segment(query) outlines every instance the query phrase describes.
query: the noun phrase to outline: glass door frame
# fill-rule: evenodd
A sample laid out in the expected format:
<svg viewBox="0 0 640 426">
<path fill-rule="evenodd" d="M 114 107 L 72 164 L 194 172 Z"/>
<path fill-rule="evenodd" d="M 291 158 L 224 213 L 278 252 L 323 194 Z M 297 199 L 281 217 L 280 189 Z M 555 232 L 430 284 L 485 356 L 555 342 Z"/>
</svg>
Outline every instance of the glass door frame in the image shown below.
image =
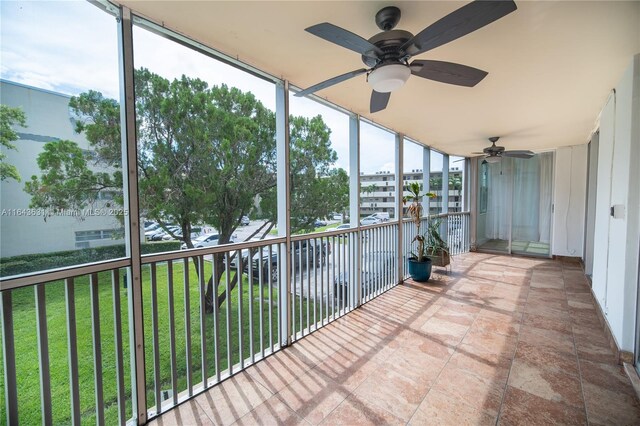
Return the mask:
<svg viewBox="0 0 640 426">
<path fill-rule="evenodd" d="M 506 217 L 508 223 L 507 240 L 507 250 L 501 250 L 486 248 L 482 248 L 482 246 L 477 244 L 478 238 L 478 226 L 479 216 L 482 210 L 480 207 L 483 199 L 488 203 L 488 185 L 487 188 L 487 194 L 483 197 L 481 192 L 482 180 L 481 174 L 483 166 L 482 159 L 478 158 L 477 162 L 476 183 L 477 199 L 473 207 L 476 213 L 475 218 L 476 223 L 474 236 L 476 243 L 476 251 L 484 253 L 516 255 L 531 257 L 546 258 L 553 258 L 553 243 L 554 223 L 553 219 L 555 207 L 555 169 L 556 155 L 555 151 L 546 151 L 535 154 L 551 153 L 552 159 L 550 186 L 551 194 L 551 205 L 549 229 L 549 248 L 547 254 L 537 254 L 517 251 L 513 252 L 513 203 L 514 199 L 513 186 L 514 175 L 513 170 L 510 170 L 510 189 L 507 202 L 508 206 L 508 210 Z M 512 162 L 512 166 L 515 165 L 515 161 L 508 159 Z M 485 212 L 487 207 L 489 206 L 485 206 Z"/>
</svg>

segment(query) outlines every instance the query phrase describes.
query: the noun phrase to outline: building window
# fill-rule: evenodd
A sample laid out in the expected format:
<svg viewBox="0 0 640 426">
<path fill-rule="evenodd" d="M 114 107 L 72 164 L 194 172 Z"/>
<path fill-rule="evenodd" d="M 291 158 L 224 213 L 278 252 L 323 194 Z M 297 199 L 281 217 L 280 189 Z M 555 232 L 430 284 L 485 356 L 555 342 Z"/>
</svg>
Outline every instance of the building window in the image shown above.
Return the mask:
<svg viewBox="0 0 640 426">
<path fill-rule="evenodd" d="M 96 240 L 112 239 L 114 230 L 93 230 L 89 231 L 76 231 L 75 235 L 76 247 L 78 243 L 91 241 Z"/>
</svg>

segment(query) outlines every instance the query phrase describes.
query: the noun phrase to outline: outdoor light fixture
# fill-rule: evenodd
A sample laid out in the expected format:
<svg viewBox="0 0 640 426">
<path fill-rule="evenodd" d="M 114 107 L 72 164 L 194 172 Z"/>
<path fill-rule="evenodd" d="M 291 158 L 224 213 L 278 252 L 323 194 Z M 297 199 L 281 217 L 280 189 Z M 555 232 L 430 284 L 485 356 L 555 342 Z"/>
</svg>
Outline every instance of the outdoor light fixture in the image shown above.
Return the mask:
<svg viewBox="0 0 640 426">
<path fill-rule="evenodd" d="M 502 159 L 502 157 L 498 156 L 489 156 L 485 158 L 485 162 L 486 161 L 489 163 L 497 163 L 501 161 Z"/>
<path fill-rule="evenodd" d="M 381 93 L 391 92 L 403 86 L 410 76 L 412 72 L 408 66 L 401 64 L 390 64 L 381 66 L 373 70 L 368 76 L 368 83 L 370 84 L 374 91 Z"/>
</svg>

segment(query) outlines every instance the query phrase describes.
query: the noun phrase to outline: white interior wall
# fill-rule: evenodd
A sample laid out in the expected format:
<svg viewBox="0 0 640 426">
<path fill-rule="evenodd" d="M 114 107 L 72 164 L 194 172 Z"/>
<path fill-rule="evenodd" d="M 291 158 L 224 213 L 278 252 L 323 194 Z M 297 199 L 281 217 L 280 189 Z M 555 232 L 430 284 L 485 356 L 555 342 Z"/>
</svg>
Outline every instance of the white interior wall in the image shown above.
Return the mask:
<svg viewBox="0 0 640 426">
<path fill-rule="evenodd" d="M 575 146 L 558 148 L 555 155 L 553 228 L 552 247 L 552 254 L 561 256 L 582 257 L 584 245 L 584 226 L 585 214 L 588 148 L 586 144 Z"/>
<path fill-rule="evenodd" d="M 640 55 L 636 55 L 601 113 L 598 161 L 594 250 L 593 290 L 621 350 L 633 351 L 635 337 L 638 264 L 638 254 L 640 202 L 637 188 L 640 181 L 640 133 L 637 128 L 640 117 L 640 100 L 638 96 L 640 89 Z M 610 214 L 610 207 L 619 206 L 620 214 L 613 218 Z"/>
</svg>

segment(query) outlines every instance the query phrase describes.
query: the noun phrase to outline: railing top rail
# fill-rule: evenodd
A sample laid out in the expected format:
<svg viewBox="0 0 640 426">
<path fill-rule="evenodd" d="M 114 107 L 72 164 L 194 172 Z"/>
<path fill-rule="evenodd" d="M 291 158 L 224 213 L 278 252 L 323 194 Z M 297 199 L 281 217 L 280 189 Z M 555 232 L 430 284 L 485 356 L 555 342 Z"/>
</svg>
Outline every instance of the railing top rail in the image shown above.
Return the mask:
<svg viewBox="0 0 640 426">
<path fill-rule="evenodd" d="M 465 212 L 458 212 L 440 213 L 440 214 L 424 216 L 420 219 L 425 220 L 437 218 L 444 218 L 450 216 L 457 216 L 470 215 L 469 211 Z M 404 219 L 403 217 L 403 222 L 411 222 L 414 220 L 413 219 L 405 217 Z"/>
<path fill-rule="evenodd" d="M 131 263 L 129 258 L 120 258 L 110 260 L 58 268 L 50 270 L 29 273 L 0 278 L 0 291 L 15 289 L 58 280 L 111 270 L 130 266 Z"/>
<path fill-rule="evenodd" d="M 329 237 L 348 234 L 357 232 L 358 228 L 352 227 L 354 228 L 350 228 L 330 231 L 326 230 L 307 234 L 293 235 L 291 237 L 291 242 L 300 241 L 316 238 Z"/>
<path fill-rule="evenodd" d="M 376 224 L 369 225 L 365 225 L 360 227 L 361 230 L 373 229 L 387 227 L 393 226 L 398 224 L 398 220 L 389 220 L 388 222 L 384 222 Z"/>
<path fill-rule="evenodd" d="M 247 241 L 239 243 L 232 243 L 208 247 L 190 249 L 186 250 L 179 250 L 168 252 L 153 254 L 142 255 L 142 264 L 148 264 L 166 261 L 175 260 L 197 256 L 208 255 L 252 248 L 256 248 L 266 246 L 283 243 L 287 240 L 283 237 L 276 238 L 271 238 L 253 241 Z"/>
</svg>

